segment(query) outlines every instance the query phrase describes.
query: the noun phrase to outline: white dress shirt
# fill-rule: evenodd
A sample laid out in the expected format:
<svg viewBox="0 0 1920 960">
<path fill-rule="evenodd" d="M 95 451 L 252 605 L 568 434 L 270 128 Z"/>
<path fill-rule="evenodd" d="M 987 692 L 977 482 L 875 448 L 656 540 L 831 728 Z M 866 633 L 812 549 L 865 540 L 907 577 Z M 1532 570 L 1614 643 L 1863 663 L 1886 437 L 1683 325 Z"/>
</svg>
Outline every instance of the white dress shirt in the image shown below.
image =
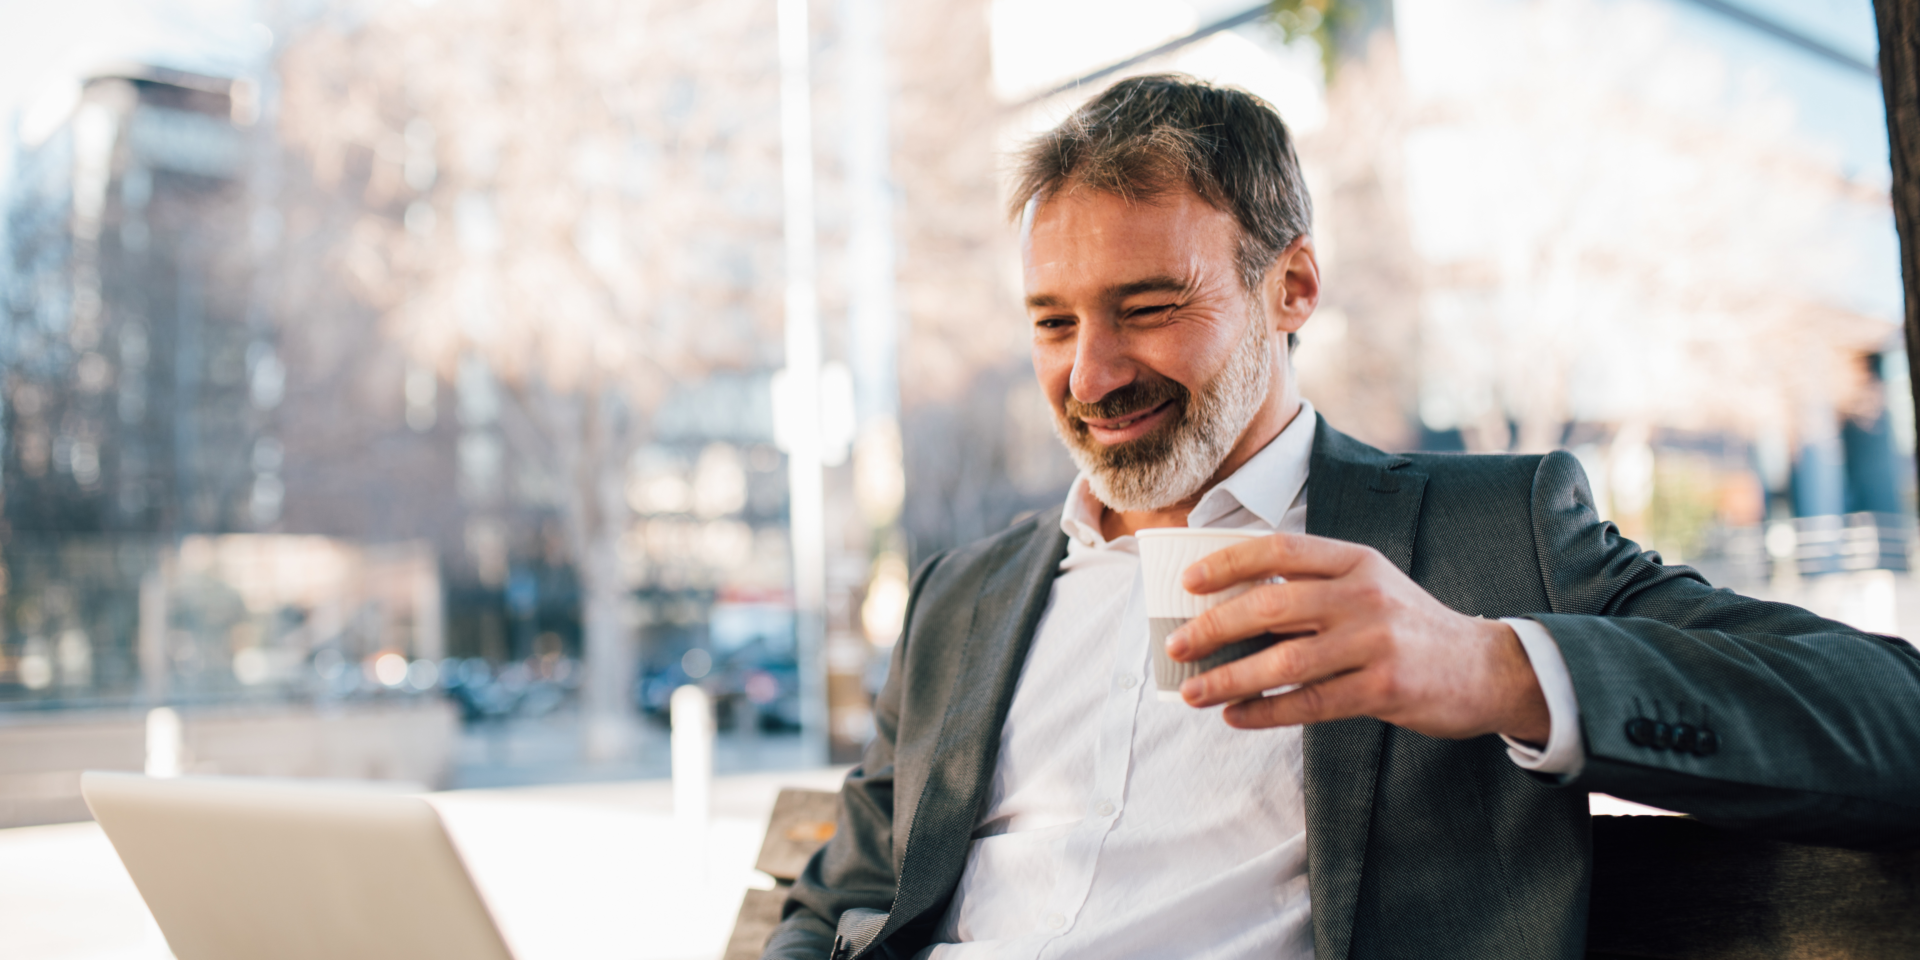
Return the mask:
<svg viewBox="0 0 1920 960">
<path fill-rule="evenodd" d="M 1135 537 L 1106 540 L 1101 533 L 1102 508 L 1082 475 L 1069 492 L 1061 524 L 1070 541 L 1003 726 L 998 762 L 957 889 L 926 956 L 941 960 L 988 958 L 1313 958 L 1307 874 L 1301 727 L 1238 731 L 1225 725 L 1217 708 L 1199 709 L 1154 698 Z M 1188 518 L 1189 526 L 1303 533 L 1306 525 L 1306 483 L 1316 423 L 1306 404 L 1276 439 L 1203 497 Z M 1552 638 L 1533 621 L 1507 621 L 1516 627 L 1547 693 L 1554 732 L 1544 750 L 1510 742 L 1510 756 L 1527 768 L 1571 774 L 1583 760 L 1570 678 Z"/>
</svg>

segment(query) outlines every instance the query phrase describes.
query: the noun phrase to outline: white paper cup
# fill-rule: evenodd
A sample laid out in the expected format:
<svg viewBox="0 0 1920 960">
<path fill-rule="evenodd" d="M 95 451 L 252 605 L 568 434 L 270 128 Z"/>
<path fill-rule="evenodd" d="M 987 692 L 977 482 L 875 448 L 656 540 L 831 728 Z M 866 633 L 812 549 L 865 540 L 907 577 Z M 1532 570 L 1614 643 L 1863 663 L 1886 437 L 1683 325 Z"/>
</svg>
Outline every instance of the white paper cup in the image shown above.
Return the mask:
<svg viewBox="0 0 1920 960">
<path fill-rule="evenodd" d="M 1269 647 L 1281 638 L 1267 633 L 1227 645 L 1199 661 L 1175 662 L 1166 652 L 1165 639 L 1187 621 L 1250 590 L 1255 584 L 1246 582 L 1208 595 L 1189 594 L 1180 584 L 1181 575 L 1194 563 L 1215 552 L 1268 534 L 1254 531 L 1181 528 L 1149 528 L 1136 533 L 1140 552 L 1155 683 L 1160 701 L 1182 702 L 1179 692 L 1182 681 Z M 1260 582 L 1283 582 L 1276 576 Z"/>
</svg>

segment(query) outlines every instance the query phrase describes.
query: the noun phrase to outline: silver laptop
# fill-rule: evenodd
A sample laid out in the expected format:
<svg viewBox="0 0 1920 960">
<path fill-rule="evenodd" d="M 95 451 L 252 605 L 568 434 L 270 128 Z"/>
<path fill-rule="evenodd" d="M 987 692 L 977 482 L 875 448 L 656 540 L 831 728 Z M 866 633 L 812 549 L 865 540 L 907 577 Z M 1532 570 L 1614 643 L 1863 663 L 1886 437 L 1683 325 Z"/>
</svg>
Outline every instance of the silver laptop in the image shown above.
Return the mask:
<svg viewBox="0 0 1920 960">
<path fill-rule="evenodd" d="M 153 779 L 133 774 L 89 772 L 82 776 L 82 795 L 126 867 L 178 960 L 429 960 L 511 960 L 510 953 L 432 806 L 418 796 L 349 787 L 224 778 Z"/>
</svg>

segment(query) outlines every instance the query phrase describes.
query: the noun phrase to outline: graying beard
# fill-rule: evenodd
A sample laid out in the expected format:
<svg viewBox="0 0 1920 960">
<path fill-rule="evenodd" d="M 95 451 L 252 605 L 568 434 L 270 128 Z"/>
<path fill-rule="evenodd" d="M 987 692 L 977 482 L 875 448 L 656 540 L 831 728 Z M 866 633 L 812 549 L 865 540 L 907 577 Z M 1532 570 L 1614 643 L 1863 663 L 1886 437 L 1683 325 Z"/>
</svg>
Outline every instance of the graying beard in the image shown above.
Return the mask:
<svg viewBox="0 0 1920 960">
<path fill-rule="evenodd" d="M 1156 461 L 1122 468 L 1104 461 L 1090 439 L 1075 434 L 1070 426 L 1056 417 L 1056 428 L 1077 467 L 1088 475 L 1091 492 L 1110 509 L 1123 512 L 1149 511 L 1165 508 L 1193 496 L 1215 474 L 1265 399 L 1271 386 L 1268 337 L 1260 310 L 1250 316 L 1250 325 L 1224 369 L 1192 396 L 1169 441 L 1167 455 Z"/>
</svg>

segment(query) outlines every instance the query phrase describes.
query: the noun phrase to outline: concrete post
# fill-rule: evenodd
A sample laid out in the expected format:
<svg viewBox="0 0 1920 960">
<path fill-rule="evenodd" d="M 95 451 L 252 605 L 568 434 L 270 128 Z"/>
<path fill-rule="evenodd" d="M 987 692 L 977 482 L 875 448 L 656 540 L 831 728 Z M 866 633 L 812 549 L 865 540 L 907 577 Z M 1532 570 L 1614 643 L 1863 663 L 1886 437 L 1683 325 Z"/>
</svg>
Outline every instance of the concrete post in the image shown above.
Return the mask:
<svg viewBox="0 0 1920 960">
<path fill-rule="evenodd" d="M 146 573 L 141 582 L 138 601 L 137 656 L 140 671 L 143 697 L 150 706 L 166 703 L 169 692 L 169 665 L 166 647 L 169 615 L 168 604 L 168 585 L 170 566 L 164 548 L 155 568 Z"/>
<path fill-rule="evenodd" d="M 711 700 L 703 689 L 695 685 L 683 685 L 673 692 L 670 702 L 672 781 L 675 817 L 690 836 L 704 837 L 710 815 L 715 725 Z"/>
</svg>

